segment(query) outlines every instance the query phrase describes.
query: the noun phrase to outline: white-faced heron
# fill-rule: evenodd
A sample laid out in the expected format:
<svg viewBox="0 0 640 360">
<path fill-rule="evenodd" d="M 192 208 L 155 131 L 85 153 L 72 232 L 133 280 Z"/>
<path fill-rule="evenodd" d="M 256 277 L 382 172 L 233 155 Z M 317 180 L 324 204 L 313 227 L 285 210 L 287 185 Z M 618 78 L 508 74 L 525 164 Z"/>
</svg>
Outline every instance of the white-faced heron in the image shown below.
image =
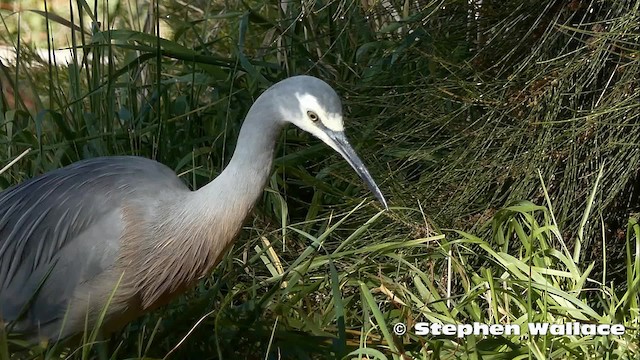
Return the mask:
<svg viewBox="0 0 640 360">
<path fill-rule="evenodd" d="M 242 126 L 234 153 L 228 165 L 218 177 L 197 191 L 191 191 L 170 168 L 155 161 L 138 157 L 104 157 L 84 160 L 29 180 L 0 193 L 0 315 L 5 323 L 12 323 L 12 330 L 36 338 L 59 339 L 84 331 L 86 325 L 91 331 L 103 309 L 108 308 L 102 325 L 105 331 L 115 330 L 147 311 L 166 303 L 209 273 L 232 243 L 270 176 L 275 144 L 283 125 L 291 123 L 319 138 L 347 160 L 386 209 L 387 205 L 381 192 L 348 142 L 343 131 L 342 107 L 338 95 L 328 84 L 311 76 L 296 76 L 277 83 L 262 94 L 251 107 Z"/>
</svg>

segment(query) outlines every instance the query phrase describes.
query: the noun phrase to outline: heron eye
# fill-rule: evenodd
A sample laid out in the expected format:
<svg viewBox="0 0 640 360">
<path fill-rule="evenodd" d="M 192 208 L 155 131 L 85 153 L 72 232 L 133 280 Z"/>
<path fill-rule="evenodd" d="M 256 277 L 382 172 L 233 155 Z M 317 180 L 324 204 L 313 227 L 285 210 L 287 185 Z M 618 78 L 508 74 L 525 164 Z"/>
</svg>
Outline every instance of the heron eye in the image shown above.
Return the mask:
<svg viewBox="0 0 640 360">
<path fill-rule="evenodd" d="M 312 111 L 308 111 L 307 114 L 310 120 L 314 122 L 317 122 L 319 120 L 319 116 L 314 112 Z"/>
</svg>

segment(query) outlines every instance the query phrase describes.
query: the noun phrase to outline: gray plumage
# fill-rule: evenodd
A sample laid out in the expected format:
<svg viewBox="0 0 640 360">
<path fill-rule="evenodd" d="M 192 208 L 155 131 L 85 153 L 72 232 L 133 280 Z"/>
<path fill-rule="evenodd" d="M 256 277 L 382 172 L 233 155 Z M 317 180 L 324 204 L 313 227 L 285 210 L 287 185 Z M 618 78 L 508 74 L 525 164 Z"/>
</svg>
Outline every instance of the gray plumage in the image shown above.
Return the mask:
<svg viewBox="0 0 640 360">
<path fill-rule="evenodd" d="M 209 273 L 232 243 L 243 222 L 261 193 L 270 174 L 275 142 L 283 126 L 290 122 L 315 135 L 342 154 L 386 207 L 384 198 L 342 133 L 342 112 L 339 97 L 326 83 L 313 77 L 297 76 L 283 81 L 273 86 L 257 99 L 248 114 L 242 127 L 234 154 L 229 164 L 219 176 L 198 191 L 190 191 L 171 169 L 155 161 L 138 157 L 107 157 L 84 160 L 24 182 L 0 193 L 0 314 L 5 322 L 13 323 L 13 330 L 34 337 L 58 339 L 83 331 L 87 318 L 89 331 L 112 295 L 103 327 L 108 331 L 117 329 L 144 312 L 164 304 Z M 27 310 L 22 319 L 17 318 L 24 306 Z"/>
<path fill-rule="evenodd" d="M 27 331 L 59 321 L 76 286 L 94 278 L 113 264 L 119 249 L 119 241 L 123 227 L 118 213 L 124 202 L 133 200 L 141 206 L 146 202 L 150 205 L 156 203 L 158 194 L 169 192 L 186 193 L 188 189 L 169 168 L 157 162 L 137 157 L 106 157 L 77 162 L 67 167 L 50 172 L 0 193 L 0 285 L 2 315 L 5 321 L 12 321 L 35 292 L 47 273 L 46 285 L 41 288 L 25 319 L 15 330 Z"/>
</svg>

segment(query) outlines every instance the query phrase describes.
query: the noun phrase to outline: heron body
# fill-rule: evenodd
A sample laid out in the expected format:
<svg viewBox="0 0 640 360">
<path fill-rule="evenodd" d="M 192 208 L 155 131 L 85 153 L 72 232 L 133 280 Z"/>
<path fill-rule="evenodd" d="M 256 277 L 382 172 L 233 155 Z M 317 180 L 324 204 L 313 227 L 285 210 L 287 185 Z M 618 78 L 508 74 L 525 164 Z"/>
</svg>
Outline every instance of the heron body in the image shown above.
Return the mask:
<svg viewBox="0 0 640 360">
<path fill-rule="evenodd" d="M 292 123 L 318 137 L 341 154 L 366 182 L 386 208 L 386 202 L 368 173 L 349 145 L 343 132 L 341 103 L 335 91 L 321 80 L 307 76 L 296 76 L 277 83 L 262 94 L 251 107 L 242 126 L 234 154 L 225 170 L 210 183 L 196 191 L 191 191 L 171 169 L 153 160 L 131 156 L 95 158 L 78 162 L 29 180 L 0 193 L 0 321 L 12 324 L 13 331 L 41 338 L 56 339 L 93 329 L 101 312 L 107 309 L 102 327 L 107 331 L 115 330 L 149 310 L 166 303 L 209 273 L 233 242 L 244 221 L 263 190 L 271 171 L 275 142 L 284 125 Z"/>
</svg>

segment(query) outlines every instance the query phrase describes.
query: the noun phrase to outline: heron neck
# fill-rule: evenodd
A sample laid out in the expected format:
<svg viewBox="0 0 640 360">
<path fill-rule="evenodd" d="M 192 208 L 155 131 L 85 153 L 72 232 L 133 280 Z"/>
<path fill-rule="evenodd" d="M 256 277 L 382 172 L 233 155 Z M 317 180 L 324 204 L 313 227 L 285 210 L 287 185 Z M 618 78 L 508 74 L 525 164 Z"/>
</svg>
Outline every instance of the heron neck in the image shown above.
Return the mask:
<svg viewBox="0 0 640 360">
<path fill-rule="evenodd" d="M 196 191 L 192 192 L 185 198 L 183 193 L 178 194 L 167 207 L 158 207 L 154 225 L 157 232 L 153 239 L 154 246 L 139 266 L 139 272 L 133 276 L 140 289 L 143 308 L 148 308 L 159 299 L 168 299 L 183 290 L 178 284 L 189 284 L 207 274 L 220 260 L 235 238 L 248 214 L 259 197 L 270 174 L 276 140 L 282 127 L 282 123 L 268 118 L 258 119 L 250 112 L 241 130 L 235 151 L 229 164 L 220 175 L 207 185 Z M 155 271 L 152 266 L 163 266 L 162 270 Z M 165 274 L 159 277 L 158 273 Z"/>
<path fill-rule="evenodd" d="M 227 211 L 235 211 L 236 216 L 244 218 L 262 193 L 271 172 L 275 145 L 276 141 L 283 126 L 282 122 L 272 118 L 262 118 L 252 109 L 247 116 L 241 129 L 234 153 L 228 165 L 218 177 L 196 192 L 203 194 L 208 206 Z"/>
</svg>

